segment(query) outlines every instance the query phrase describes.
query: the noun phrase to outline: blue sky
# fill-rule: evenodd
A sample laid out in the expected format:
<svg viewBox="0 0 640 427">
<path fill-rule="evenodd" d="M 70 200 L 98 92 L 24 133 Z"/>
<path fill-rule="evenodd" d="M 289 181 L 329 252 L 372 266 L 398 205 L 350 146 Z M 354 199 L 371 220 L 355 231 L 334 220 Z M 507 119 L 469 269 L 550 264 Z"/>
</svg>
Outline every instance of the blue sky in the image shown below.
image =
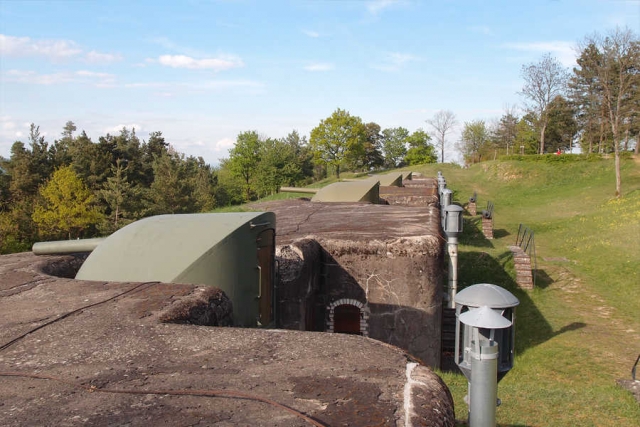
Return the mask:
<svg viewBox="0 0 640 427">
<path fill-rule="evenodd" d="M 421 127 L 430 130 L 425 121 L 441 108 L 453 111 L 461 124 L 472 119 L 497 119 L 507 106 L 520 105 L 521 65 L 537 61 L 548 51 L 570 68 L 575 59 L 574 45 L 593 31 L 603 33 L 619 25 L 640 32 L 640 1 L 593 1 L 463 1 L 387 0 L 357 1 L 323 0 L 260 1 L 250 0 L 132 1 L 4 1 L 0 1 L 0 155 L 7 157 L 14 140 L 27 141 L 29 123 L 37 123 L 49 142 L 59 138 L 64 125 L 69 119 L 96 141 L 99 136 L 118 132 L 123 126 L 134 127 L 142 139 L 157 130 L 179 151 L 204 158 L 211 165 L 227 155 L 239 132 L 254 130 L 267 137 L 282 137 L 295 129 L 305 135 L 338 107 L 384 128 L 402 126 L 412 131 Z M 447 158 L 454 159 L 454 150 L 449 149 Z"/>
</svg>

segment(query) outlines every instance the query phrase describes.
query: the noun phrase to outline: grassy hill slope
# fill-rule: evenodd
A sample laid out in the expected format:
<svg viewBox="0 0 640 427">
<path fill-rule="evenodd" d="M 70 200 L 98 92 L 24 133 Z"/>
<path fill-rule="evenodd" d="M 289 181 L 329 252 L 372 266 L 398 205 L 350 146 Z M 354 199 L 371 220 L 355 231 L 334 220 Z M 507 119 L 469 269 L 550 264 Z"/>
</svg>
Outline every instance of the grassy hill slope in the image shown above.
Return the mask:
<svg viewBox="0 0 640 427">
<path fill-rule="evenodd" d="M 479 218 L 465 217 L 465 230 L 460 247 L 460 283 L 463 287 L 476 283 L 493 283 L 511 290 L 522 301 L 517 313 L 516 366 L 499 385 L 499 395 L 504 403 L 498 410 L 498 423 L 504 426 L 640 426 L 640 407 L 631 394 L 614 384 L 617 378 L 631 379 L 630 371 L 640 351 L 640 164 L 632 159 L 623 161 L 623 199 L 614 199 L 614 177 L 612 160 L 576 162 L 487 162 L 464 169 L 451 165 L 431 165 L 413 169 L 432 177 L 440 169 L 454 193 L 454 199 L 464 204 L 472 193 L 477 190 L 479 210 L 490 200 L 495 203 L 494 240 L 487 240 L 482 236 Z M 537 288 L 532 291 L 522 291 L 515 286 L 512 260 L 507 247 L 514 244 L 518 227 L 522 223 L 534 230 L 537 256 Z M 467 407 L 462 400 L 467 391 L 466 380 L 461 374 L 442 374 L 455 396 L 457 419 L 465 420 Z"/>
</svg>

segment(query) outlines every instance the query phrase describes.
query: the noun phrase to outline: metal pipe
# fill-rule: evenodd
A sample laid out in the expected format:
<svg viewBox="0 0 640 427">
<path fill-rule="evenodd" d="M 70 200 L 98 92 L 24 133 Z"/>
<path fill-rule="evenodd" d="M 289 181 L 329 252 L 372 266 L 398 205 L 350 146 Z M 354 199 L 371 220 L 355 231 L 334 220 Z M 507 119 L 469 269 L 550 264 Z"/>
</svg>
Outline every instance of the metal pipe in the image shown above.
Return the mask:
<svg viewBox="0 0 640 427">
<path fill-rule="evenodd" d="M 455 308 L 455 302 L 454 300 L 457 292 L 458 272 L 458 241 L 457 237 L 448 237 L 448 252 L 449 256 L 448 275 L 448 308 Z"/>
<path fill-rule="evenodd" d="M 89 239 L 84 239 L 60 241 L 38 242 L 33 245 L 32 252 L 36 255 L 48 255 L 65 254 L 85 252 L 91 252 L 106 238 L 93 238 Z"/>
<path fill-rule="evenodd" d="M 498 344 L 494 342 L 486 343 L 486 342 L 474 347 L 478 350 L 471 353 L 471 379 L 469 387 L 469 427 L 496 427 L 497 387 L 497 372 Z"/>
<path fill-rule="evenodd" d="M 280 188 L 279 192 L 300 193 L 306 193 L 313 194 L 317 193 L 320 189 L 311 188 L 307 188 L 287 187 L 280 187 Z"/>
</svg>

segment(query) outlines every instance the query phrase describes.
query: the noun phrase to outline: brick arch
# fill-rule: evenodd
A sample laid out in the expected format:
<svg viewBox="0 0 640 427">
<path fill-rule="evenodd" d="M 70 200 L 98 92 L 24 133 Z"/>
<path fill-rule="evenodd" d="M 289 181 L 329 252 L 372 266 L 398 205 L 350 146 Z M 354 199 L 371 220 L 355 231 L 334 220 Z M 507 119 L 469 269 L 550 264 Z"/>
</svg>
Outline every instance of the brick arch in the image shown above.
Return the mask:
<svg viewBox="0 0 640 427">
<path fill-rule="evenodd" d="M 334 333 L 334 319 L 336 307 L 347 305 L 356 306 L 360 311 L 360 333 L 364 336 L 368 337 L 368 326 L 369 310 L 367 304 L 351 298 L 343 298 L 330 303 L 327 309 L 328 313 L 327 332 Z"/>
</svg>

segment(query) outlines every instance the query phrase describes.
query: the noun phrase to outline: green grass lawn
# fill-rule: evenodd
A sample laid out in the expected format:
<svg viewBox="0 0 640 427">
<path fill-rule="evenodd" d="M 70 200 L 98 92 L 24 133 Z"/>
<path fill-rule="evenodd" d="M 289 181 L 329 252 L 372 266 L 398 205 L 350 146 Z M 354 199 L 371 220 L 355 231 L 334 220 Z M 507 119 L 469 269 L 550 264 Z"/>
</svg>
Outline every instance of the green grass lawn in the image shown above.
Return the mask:
<svg viewBox="0 0 640 427">
<path fill-rule="evenodd" d="M 460 283 L 462 287 L 481 282 L 493 283 L 505 287 L 522 301 L 517 310 L 515 367 L 499 385 L 499 396 L 504 403 L 497 410 L 498 425 L 506 426 L 640 426 L 640 406 L 629 392 L 618 387 L 614 381 L 619 378 L 631 379 L 630 371 L 640 351 L 640 164 L 631 159 L 623 161 L 623 199 L 614 199 L 613 160 L 568 163 L 488 162 L 464 169 L 451 165 L 430 165 L 415 169 L 431 177 L 441 170 L 454 194 L 454 199 L 464 204 L 475 190 L 478 194 L 478 209 L 484 208 L 488 199 L 494 202 L 494 240 L 487 240 L 482 236 L 479 217 L 465 217 L 465 231 L 460 241 Z M 514 244 L 520 222 L 534 230 L 537 256 L 537 287 L 532 291 L 523 291 L 516 287 L 512 260 L 507 247 Z M 467 392 L 467 381 L 461 374 L 441 373 L 455 397 L 457 420 L 465 421 L 467 408 L 462 399 Z"/>
</svg>

